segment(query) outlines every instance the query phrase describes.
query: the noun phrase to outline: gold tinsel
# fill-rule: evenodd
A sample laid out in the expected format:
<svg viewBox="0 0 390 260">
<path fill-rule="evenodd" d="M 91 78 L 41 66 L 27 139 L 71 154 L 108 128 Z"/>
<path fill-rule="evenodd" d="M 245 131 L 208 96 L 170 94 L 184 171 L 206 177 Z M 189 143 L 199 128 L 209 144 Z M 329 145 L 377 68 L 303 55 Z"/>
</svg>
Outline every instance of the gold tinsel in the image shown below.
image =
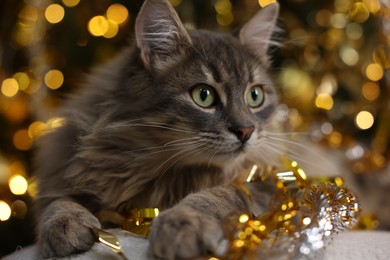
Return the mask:
<svg viewBox="0 0 390 260">
<path fill-rule="evenodd" d="M 286 163 L 287 169 L 269 174 L 268 178 L 273 178 L 278 189 L 267 211 L 259 216 L 253 218 L 246 214 L 241 215 L 238 219 L 231 219 L 225 223 L 225 227 L 229 241 L 229 246 L 225 259 L 290 259 L 312 257 L 319 253 L 330 240 L 331 236 L 342 230 L 349 229 L 357 222 L 357 218 L 360 208 L 356 198 L 342 183 L 339 178 L 334 178 L 335 182 L 321 183 L 313 185 L 318 180 L 308 180 L 304 172 L 296 162 Z"/>
</svg>

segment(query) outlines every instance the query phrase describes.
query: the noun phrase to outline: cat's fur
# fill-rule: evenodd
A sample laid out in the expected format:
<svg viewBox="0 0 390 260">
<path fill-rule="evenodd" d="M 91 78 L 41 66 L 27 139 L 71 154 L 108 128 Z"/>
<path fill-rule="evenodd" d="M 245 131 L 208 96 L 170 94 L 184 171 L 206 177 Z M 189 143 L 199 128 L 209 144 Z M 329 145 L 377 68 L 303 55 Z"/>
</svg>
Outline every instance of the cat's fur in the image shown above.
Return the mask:
<svg viewBox="0 0 390 260">
<path fill-rule="evenodd" d="M 154 222 L 150 238 L 152 253 L 161 258 L 188 258 L 215 252 L 223 236 L 221 220 L 229 213 L 264 209 L 268 202 L 269 190 L 259 184 L 246 184 L 253 196 L 253 203 L 243 190 L 232 184 L 246 163 L 267 158 L 266 151 L 262 148 L 267 134 L 265 129 L 277 104 L 276 92 L 269 71 L 269 61 L 267 54 L 279 8 L 278 4 L 271 5 L 262 10 L 243 27 L 238 36 L 204 31 L 186 31 L 174 10 L 166 0 L 146 0 L 136 20 L 136 44 L 121 53 L 120 57 L 94 72 L 89 78 L 85 90 L 70 101 L 64 111 L 66 125 L 40 139 L 40 148 L 37 158 L 39 185 L 40 189 L 37 203 L 38 221 L 38 241 L 44 257 L 63 256 L 88 250 L 95 241 L 90 228 L 101 224 L 93 214 L 101 210 L 113 210 L 123 213 L 133 208 L 157 207 L 165 210 Z M 199 84 L 207 84 L 216 91 L 216 100 L 209 109 L 197 105 L 191 97 L 192 89 Z M 256 108 L 249 107 L 245 98 L 249 88 L 255 85 L 261 85 L 264 91 L 264 100 L 261 106 Z"/>
</svg>

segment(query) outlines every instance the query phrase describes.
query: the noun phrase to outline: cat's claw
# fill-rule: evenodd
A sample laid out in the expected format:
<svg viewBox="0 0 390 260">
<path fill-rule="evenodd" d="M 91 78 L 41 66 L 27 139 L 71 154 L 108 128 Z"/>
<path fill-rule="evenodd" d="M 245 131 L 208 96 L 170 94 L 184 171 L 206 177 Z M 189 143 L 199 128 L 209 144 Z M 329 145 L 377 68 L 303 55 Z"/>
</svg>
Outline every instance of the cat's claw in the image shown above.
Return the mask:
<svg viewBox="0 0 390 260">
<path fill-rule="evenodd" d="M 100 224 L 96 217 L 91 214 L 87 209 L 72 201 L 64 200 L 60 200 L 54 202 L 49 206 L 40 222 L 39 232 L 40 236 L 38 241 L 41 251 L 43 257 L 48 258 L 60 256 L 68 256 L 72 254 L 79 253 L 89 250 L 92 246 L 96 239 L 91 229 L 93 227 L 100 227 Z"/>
<path fill-rule="evenodd" d="M 151 234 L 149 236 L 152 253 L 157 257 L 163 259 L 191 259 L 203 256 L 220 255 L 224 249 L 224 235 L 219 221 L 215 218 L 203 213 L 194 210 L 190 208 L 185 208 L 175 207 L 160 214 L 160 216 L 153 222 Z"/>
</svg>

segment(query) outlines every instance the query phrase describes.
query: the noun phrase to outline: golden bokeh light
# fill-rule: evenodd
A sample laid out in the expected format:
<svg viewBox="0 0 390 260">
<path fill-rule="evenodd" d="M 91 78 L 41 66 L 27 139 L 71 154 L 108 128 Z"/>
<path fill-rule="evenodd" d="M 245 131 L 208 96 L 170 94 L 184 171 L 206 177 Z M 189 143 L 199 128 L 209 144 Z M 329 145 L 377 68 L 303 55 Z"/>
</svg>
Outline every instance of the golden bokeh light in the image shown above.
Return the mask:
<svg viewBox="0 0 390 260">
<path fill-rule="evenodd" d="M 336 148 L 334 147 L 339 147 L 341 144 L 343 140 L 343 137 L 340 132 L 335 131 L 330 134 L 328 139 L 329 143 L 330 146 Z"/>
<path fill-rule="evenodd" d="M 65 14 L 65 10 L 64 9 L 61 5 L 57 4 L 52 4 L 48 6 L 45 11 L 45 17 L 48 22 L 52 24 L 55 24 L 61 22 L 63 19 Z"/>
<path fill-rule="evenodd" d="M 18 17 L 24 21 L 26 21 L 32 23 L 37 21 L 38 19 L 38 10 L 36 7 L 26 4 L 21 10 L 18 15 Z"/>
<path fill-rule="evenodd" d="M 7 221 L 11 216 L 11 207 L 4 201 L 0 200 L 0 221 Z"/>
<path fill-rule="evenodd" d="M 355 118 L 355 123 L 358 128 L 364 130 L 368 129 L 372 127 L 374 123 L 374 117 L 370 112 L 366 111 L 362 111 L 358 113 Z"/>
<path fill-rule="evenodd" d="M 63 4 L 68 7 L 75 7 L 78 3 L 79 5 L 80 0 L 62 0 Z"/>
<path fill-rule="evenodd" d="M 14 134 L 13 139 L 13 143 L 16 149 L 17 148 L 19 150 L 25 151 L 30 149 L 32 145 L 32 141 L 28 133 L 28 130 L 24 129 L 21 129 Z"/>
<path fill-rule="evenodd" d="M 29 114 L 29 110 L 28 105 L 26 101 L 26 98 L 22 96 L 17 96 L 10 100 L 4 100 L 3 104 L 6 106 L 3 112 L 6 119 L 14 123 L 19 123 L 26 119 L 27 118 Z"/>
<path fill-rule="evenodd" d="M 332 12 L 326 9 L 321 9 L 323 10 L 320 10 L 316 13 L 315 20 L 317 24 L 324 27 L 329 26 L 331 20 L 332 14 Z"/>
<path fill-rule="evenodd" d="M 379 96 L 380 94 L 380 90 L 379 85 L 373 82 L 366 82 L 362 87 L 362 94 L 367 100 L 372 101 L 376 100 Z"/>
<path fill-rule="evenodd" d="M 99 16 L 101 15 L 91 18 L 91 19 L 88 23 L 88 29 L 92 36 L 103 36 L 107 31 L 109 27 L 109 24 L 107 19 L 103 16 Z"/>
<path fill-rule="evenodd" d="M 250 217 L 246 214 L 242 214 L 239 218 L 239 222 L 241 223 L 245 223 L 248 222 L 249 218 Z"/>
<path fill-rule="evenodd" d="M 2 94 L 7 97 L 12 97 L 16 95 L 19 89 L 19 86 L 17 81 L 13 78 L 7 78 L 2 82 L 1 91 Z"/>
<path fill-rule="evenodd" d="M 109 6 L 109 8 L 107 10 L 106 15 L 108 19 L 118 24 L 122 24 L 123 23 L 128 19 L 129 13 L 126 7 L 120 4 L 116 3 Z"/>
<path fill-rule="evenodd" d="M 223 26 L 227 26 L 231 24 L 233 21 L 233 15 L 231 12 L 223 15 L 220 14 L 217 14 L 216 19 L 218 23 L 219 24 Z"/>
<path fill-rule="evenodd" d="M 278 2 L 275 0 L 258 0 L 259 5 L 262 7 L 264 7 L 270 4 Z"/>
<path fill-rule="evenodd" d="M 119 27 L 117 23 L 111 20 L 108 20 L 108 24 L 109 26 L 107 30 L 103 35 L 104 38 L 111 38 L 115 37 L 118 33 L 119 29 Z"/>
<path fill-rule="evenodd" d="M 363 3 L 369 11 L 370 12 L 375 14 L 376 13 L 381 9 L 381 5 L 379 1 L 377 0 L 364 0 L 362 1 Z"/>
<path fill-rule="evenodd" d="M 17 81 L 19 89 L 21 90 L 25 90 L 29 87 L 31 80 L 30 82 L 30 78 L 27 73 L 22 72 L 18 72 L 13 75 L 13 78 Z"/>
<path fill-rule="evenodd" d="M 47 87 L 54 90 L 57 89 L 62 86 L 62 85 L 64 81 L 64 77 L 61 71 L 57 70 L 51 70 L 47 72 L 44 77 L 44 81 Z"/>
<path fill-rule="evenodd" d="M 217 13 L 221 15 L 225 15 L 231 13 L 232 9 L 232 5 L 230 1 L 224 0 L 217 0 L 214 6 L 215 9 Z"/>
<path fill-rule="evenodd" d="M 233 21 L 232 5 L 230 1 L 231 0 L 217 0 L 214 5 L 214 7 L 217 13 L 216 18 L 218 24 L 222 26 L 229 26 Z"/>
<path fill-rule="evenodd" d="M 369 64 L 366 69 L 366 74 L 367 78 L 373 81 L 377 81 L 381 79 L 383 77 L 384 73 L 383 69 L 380 65 L 376 63 L 371 63 L 373 64 Z"/>
<path fill-rule="evenodd" d="M 351 1 L 339 0 L 334 0 L 334 3 L 335 11 L 339 13 L 344 13 L 348 12 L 348 11 L 351 7 Z"/>
<path fill-rule="evenodd" d="M 46 133 L 47 127 L 45 123 L 40 121 L 36 121 L 32 123 L 31 123 L 29 127 L 28 126 L 28 131 L 29 137 L 33 140 L 34 140 L 40 137 Z"/>
<path fill-rule="evenodd" d="M 352 20 L 358 23 L 363 23 L 368 19 L 370 15 L 369 11 L 366 6 L 362 3 L 360 2 L 356 2 L 349 11 L 349 15 Z"/>
<path fill-rule="evenodd" d="M 315 100 L 315 105 L 316 107 L 321 109 L 328 110 L 332 109 L 334 102 L 332 96 L 328 95 L 330 94 L 322 93 L 317 96 Z"/>
<path fill-rule="evenodd" d="M 9 181 L 9 187 L 12 193 L 16 195 L 21 195 L 25 194 L 28 188 L 28 183 L 26 179 L 23 176 L 19 175 L 12 175 Z"/>
</svg>

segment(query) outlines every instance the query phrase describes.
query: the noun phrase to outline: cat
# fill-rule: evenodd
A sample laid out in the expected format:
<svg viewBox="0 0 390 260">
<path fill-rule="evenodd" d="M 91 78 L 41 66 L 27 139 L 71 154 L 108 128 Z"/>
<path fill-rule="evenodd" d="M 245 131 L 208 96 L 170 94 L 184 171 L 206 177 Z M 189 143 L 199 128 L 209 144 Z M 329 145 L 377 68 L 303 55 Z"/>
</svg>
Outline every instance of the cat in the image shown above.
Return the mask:
<svg viewBox="0 0 390 260">
<path fill-rule="evenodd" d="M 90 250 L 96 240 L 90 229 L 96 227 L 100 228 L 101 224 L 94 214 L 102 210 L 113 210 L 124 215 L 130 209 L 157 207 L 163 211 L 154 221 L 149 237 L 151 253 L 161 259 L 191 258 L 216 253 L 224 237 L 222 225 L 223 219 L 232 212 L 262 212 L 267 205 L 272 188 L 260 183 L 245 183 L 245 189 L 234 184 L 242 169 L 251 163 L 267 159 L 269 155 L 266 148 L 268 129 L 278 102 L 277 92 L 270 72 L 270 59 L 267 52 L 272 44 L 272 35 L 276 27 L 279 5 L 275 3 L 263 8 L 236 34 L 220 33 L 203 30 L 187 31 L 168 0 L 145 0 L 136 20 L 134 45 L 123 50 L 120 55 L 91 73 L 82 91 L 69 100 L 62 113 L 66 123 L 55 131 L 46 135 L 39 140 L 36 160 L 39 189 L 37 200 L 37 223 L 38 244 L 44 257 L 66 256 Z"/>
</svg>

